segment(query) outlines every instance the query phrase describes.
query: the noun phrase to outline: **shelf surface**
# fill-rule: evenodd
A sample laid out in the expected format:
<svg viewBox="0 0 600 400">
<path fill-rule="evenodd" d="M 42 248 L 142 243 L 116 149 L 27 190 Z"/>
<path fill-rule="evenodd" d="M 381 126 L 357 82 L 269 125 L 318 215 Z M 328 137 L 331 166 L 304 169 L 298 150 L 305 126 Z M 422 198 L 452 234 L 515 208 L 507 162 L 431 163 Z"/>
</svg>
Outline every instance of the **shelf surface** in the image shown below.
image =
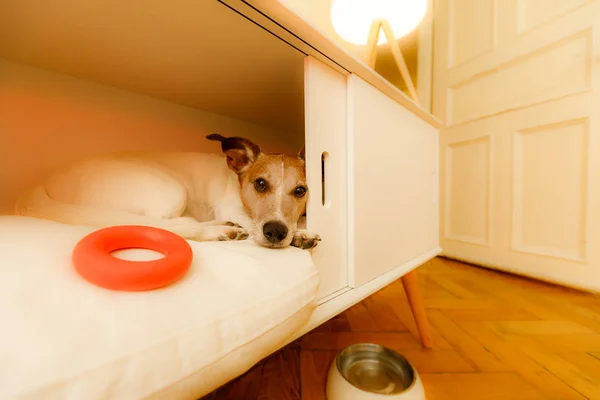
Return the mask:
<svg viewBox="0 0 600 400">
<path fill-rule="evenodd" d="M 210 0 L 83 1 L 73 0 L 5 0 L 0 3 L 0 57 L 189 106 L 233 117 L 290 133 L 304 132 L 303 61 L 305 55 L 218 1 Z"/>
</svg>

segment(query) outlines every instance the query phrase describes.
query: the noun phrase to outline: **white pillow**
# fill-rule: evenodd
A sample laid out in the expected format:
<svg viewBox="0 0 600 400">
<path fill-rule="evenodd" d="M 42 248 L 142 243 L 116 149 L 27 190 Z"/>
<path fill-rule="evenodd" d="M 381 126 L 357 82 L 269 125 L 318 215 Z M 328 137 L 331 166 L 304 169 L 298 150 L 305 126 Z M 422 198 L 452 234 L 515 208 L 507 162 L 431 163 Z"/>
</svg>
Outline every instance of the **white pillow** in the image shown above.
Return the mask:
<svg viewBox="0 0 600 400">
<path fill-rule="evenodd" d="M 186 277 L 170 286 L 146 292 L 126 292 L 110 291 L 91 284 L 80 277 L 71 265 L 71 252 L 76 243 L 94 228 L 66 225 L 30 217 L 1 216 L 0 221 L 0 349 L 0 398 L 62 399 L 85 400 L 104 398 L 133 399 L 147 397 L 208 366 L 276 327 L 302 310 L 309 309 L 303 316 L 306 321 L 314 308 L 319 281 L 317 272 L 309 252 L 293 248 L 274 250 L 263 248 L 251 241 L 191 243 L 195 259 Z M 257 353 L 251 365 L 267 354 Z"/>
</svg>

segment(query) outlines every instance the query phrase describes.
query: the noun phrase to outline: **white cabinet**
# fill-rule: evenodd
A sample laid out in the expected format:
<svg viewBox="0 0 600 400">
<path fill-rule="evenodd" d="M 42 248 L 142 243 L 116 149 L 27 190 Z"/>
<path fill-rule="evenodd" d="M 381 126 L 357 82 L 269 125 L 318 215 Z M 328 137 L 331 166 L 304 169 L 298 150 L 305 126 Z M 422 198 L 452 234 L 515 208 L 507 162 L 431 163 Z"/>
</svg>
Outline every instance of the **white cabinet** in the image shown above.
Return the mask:
<svg viewBox="0 0 600 400">
<path fill-rule="evenodd" d="M 87 3 L 58 0 L 43 4 L 43 10 L 15 0 L 0 2 L 0 30 L 8 40 L 0 40 L 0 123 L 0 163 L 7 172 L 1 181 L 0 212 L 11 212 L 16 195 L 64 163 L 95 154 L 124 151 L 180 151 L 221 152 L 219 145 L 203 138 L 214 131 L 227 136 L 243 136 L 260 144 L 264 151 L 297 152 L 304 142 L 306 149 L 309 194 L 307 228 L 321 235 L 322 241 L 311 253 L 320 274 L 319 307 L 306 330 L 329 318 L 401 276 L 437 254 L 437 127 L 434 119 L 391 85 L 277 2 L 228 0 L 185 2 L 176 7 L 164 2 L 148 2 L 142 14 L 133 2 L 99 3 L 91 10 Z"/>
</svg>

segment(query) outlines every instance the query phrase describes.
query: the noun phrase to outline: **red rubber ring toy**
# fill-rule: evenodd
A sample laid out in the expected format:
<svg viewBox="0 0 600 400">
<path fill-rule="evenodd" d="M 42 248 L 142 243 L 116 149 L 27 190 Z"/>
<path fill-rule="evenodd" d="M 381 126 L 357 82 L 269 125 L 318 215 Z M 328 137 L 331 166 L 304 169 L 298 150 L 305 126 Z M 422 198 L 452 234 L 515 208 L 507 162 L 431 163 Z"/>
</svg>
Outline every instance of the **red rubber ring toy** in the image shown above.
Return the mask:
<svg viewBox="0 0 600 400">
<path fill-rule="evenodd" d="M 188 242 L 181 237 L 169 231 L 146 226 L 126 225 L 103 228 L 88 235 L 78 242 L 72 253 L 72 260 L 75 268 L 79 274 L 89 282 L 108 289 L 124 291 L 142 291 L 156 289 L 170 284 L 183 277 L 191 265 L 193 257 L 193 252 Z M 110 254 L 114 251 L 133 248 L 157 251 L 165 256 L 161 259 L 149 261 L 132 261 L 119 259 Z"/>
</svg>

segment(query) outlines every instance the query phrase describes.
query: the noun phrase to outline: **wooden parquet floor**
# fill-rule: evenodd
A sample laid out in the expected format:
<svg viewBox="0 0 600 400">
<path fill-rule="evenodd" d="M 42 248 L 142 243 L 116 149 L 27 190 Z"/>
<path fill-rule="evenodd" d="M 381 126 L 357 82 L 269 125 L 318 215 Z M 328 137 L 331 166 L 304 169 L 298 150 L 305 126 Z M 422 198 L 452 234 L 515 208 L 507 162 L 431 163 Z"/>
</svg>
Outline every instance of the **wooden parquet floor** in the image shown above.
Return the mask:
<svg viewBox="0 0 600 400">
<path fill-rule="evenodd" d="M 325 382 L 329 366 L 338 351 L 350 344 L 367 341 L 389 346 L 404 355 L 415 367 L 423 379 L 428 400 L 484 400 L 501 399 L 521 400 L 538 399 L 565 400 L 600 399 L 600 297 L 438 258 L 418 268 L 419 280 L 433 334 L 434 349 L 426 350 L 421 347 L 415 325 L 400 281 L 393 283 L 264 360 L 245 374 L 204 398 L 219 400 L 283 400 L 293 399 L 325 400 Z"/>
</svg>

